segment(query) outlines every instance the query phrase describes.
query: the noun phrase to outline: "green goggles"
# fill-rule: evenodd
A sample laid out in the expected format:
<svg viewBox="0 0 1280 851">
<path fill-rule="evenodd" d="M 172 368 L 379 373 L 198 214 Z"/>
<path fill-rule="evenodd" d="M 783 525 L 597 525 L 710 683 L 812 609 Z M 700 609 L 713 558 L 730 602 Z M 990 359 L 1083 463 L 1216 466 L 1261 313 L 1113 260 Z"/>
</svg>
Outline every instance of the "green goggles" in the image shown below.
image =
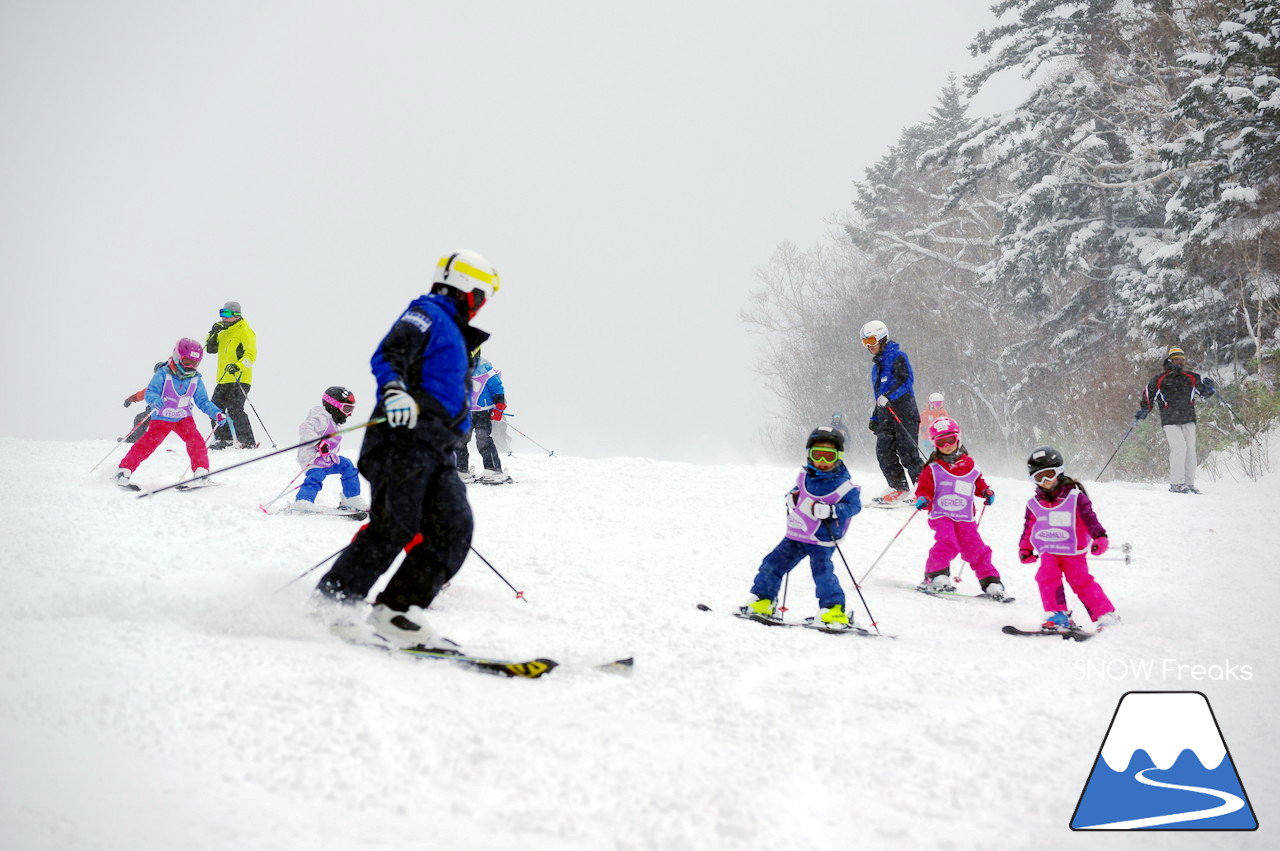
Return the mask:
<svg viewBox="0 0 1280 851">
<path fill-rule="evenodd" d="M 224 308 L 219 311 L 220 317 L 229 319 L 241 315 L 240 313 Z"/>
<path fill-rule="evenodd" d="M 816 463 L 835 464 L 840 458 L 840 451 L 834 448 L 822 447 L 814 447 L 809 449 L 808 456 L 810 461 Z"/>
</svg>

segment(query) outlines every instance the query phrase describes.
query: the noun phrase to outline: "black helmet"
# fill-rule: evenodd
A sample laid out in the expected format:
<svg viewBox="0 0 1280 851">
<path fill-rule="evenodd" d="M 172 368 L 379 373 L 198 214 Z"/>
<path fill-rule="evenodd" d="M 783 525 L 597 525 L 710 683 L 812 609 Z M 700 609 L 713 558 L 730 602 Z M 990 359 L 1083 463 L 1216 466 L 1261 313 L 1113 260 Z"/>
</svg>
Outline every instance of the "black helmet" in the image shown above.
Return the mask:
<svg viewBox="0 0 1280 851">
<path fill-rule="evenodd" d="M 342 424 L 354 410 L 355 396 L 351 391 L 344 387 L 335 385 L 327 388 L 322 395 L 322 404 L 338 424 Z"/>
<path fill-rule="evenodd" d="M 1047 469 L 1053 469 L 1060 473 L 1065 466 L 1064 458 L 1058 450 L 1049 446 L 1041 446 L 1032 451 L 1027 461 L 1028 475 L 1033 476 L 1039 471 Z"/>
<path fill-rule="evenodd" d="M 843 452 L 845 448 L 845 442 L 843 437 L 840 432 L 830 426 L 817 426 L 810 434 L 807 439 L 805 448 L 807 452 L 815 443 L 822 442 L 829 442 L 833 444 L 839 452 Z"/>
</svg>

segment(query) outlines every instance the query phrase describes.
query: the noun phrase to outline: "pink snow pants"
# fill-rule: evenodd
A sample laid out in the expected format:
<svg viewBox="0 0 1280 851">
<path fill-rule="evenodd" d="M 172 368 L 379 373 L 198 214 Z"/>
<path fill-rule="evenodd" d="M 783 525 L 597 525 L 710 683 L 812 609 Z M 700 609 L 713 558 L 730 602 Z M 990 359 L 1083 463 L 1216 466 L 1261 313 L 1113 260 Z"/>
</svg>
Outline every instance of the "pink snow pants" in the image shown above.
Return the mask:
<svg viewBox="0 0 1280 851">
<path fill-rule="evenodd" d="M 1086 609 L 1092 621 L 1116 609 L 1089 571 L 1085 554 L 1065 555 L 1045 553 L 1041 555 L 1040 566 L 1035 576 L 1046 612 L 1067 611 L 1068 607 L 1062 582 L 1064 578 Z"/>
<path fill-rule="evenodd" d="M 203 468 L 207 469 L 209 465 L 208 454 L 204 441 L 201 437 L 193 417 L 188 417 L 177 421 L 168 421 L 152 418 L 146 431 L 131 448 L 121 462 L 119 466 L 133 472 L 147 458 L 152 454 L 169 433 L 176 433 L 185 443 L 190 460 L 192 470 Z"/>
<path fill-rule="evenodd" d="M 955 521 L 948 518 L 930 518 L 928 524 L 934 531 L 936 541 L 929 552 L 925 569 L 926 574 L 947 570 L 957 554 L 973 568 L 974 574 L 980 579 L 1000 576 L 992 562 L 992 549 L 984 543 L 979 534 L 976 523 Z"/>
</svg>

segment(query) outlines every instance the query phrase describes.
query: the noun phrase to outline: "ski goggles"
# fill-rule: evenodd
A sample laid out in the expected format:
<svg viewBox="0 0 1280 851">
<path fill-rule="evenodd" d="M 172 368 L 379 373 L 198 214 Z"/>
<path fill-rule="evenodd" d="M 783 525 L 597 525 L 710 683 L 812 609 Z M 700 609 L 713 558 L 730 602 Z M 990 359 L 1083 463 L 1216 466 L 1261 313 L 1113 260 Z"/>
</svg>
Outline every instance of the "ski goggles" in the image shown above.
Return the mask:
<svg viewBox="0 0 1280 851">
<path fill-rule="evenodd" d="M 242 315 L 235 311 L 228 309 L 224 308 L 219 310 L 219 314 L 221 318 L 227 319 Z"/>
<path fill-rule="evenodd" d="M 200 365 L 200 359 L 184 356 L 179 359 L 179 364 L 185 368 L 194 370 Z"/>
<path fill-rule="evenodd" d="M 933 441 L 934 445 L 938 448 L 955 445 L 960 441 L 957 435 L 947 435 L 945 436 L 941 436 Z"/>
<path fill-rule="evenodd" d="M 343 402 L 327 394 L 323 394 L 322 399 L 347 416 L 351 415 L 354 411 L 354 403 Z"/>
<path fill-rule="evenodd" d="M 840 451 L 834 448 L 820 447 L 811 447 L 808 453 L 809 460 L 815 463 L 834 464 L 840 459 Z"/>
<path fill-rule="evenodd" d="M 1046 482 L 1058 477 L 1063 471 L 1064 467 L 1051 467 L 1041 469 L 1031 473 L 1031 477 L 1036 483 Z"/>
<path fill-rule="evenodd" d="M 863 345 L 869 348 L 875 345 L 879 342 L 879 338 L 872 336 L 864 337 L 863 336 L 862 341 Z"/>
</svg>

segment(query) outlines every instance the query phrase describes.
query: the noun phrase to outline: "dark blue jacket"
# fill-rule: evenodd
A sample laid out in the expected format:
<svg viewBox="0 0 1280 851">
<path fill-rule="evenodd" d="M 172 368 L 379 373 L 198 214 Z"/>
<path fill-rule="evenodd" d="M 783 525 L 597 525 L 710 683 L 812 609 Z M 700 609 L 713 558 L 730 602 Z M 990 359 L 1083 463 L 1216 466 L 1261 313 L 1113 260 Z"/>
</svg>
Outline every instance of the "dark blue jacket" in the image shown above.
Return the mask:
<svg viewBox="0 0 1280 851">
<path fill-rule="evenodd" d="M 374 416 L 381 416 L 385 385 L 398 381 L 403 383 L 420 407 L 419 425 L 414 430 L 419 437 L 438 442 L 429 432 L 438 432 L 441 425 L 457 435 L 464 436 L 470 432 L 470 389 L 471 353 L 489 336 L 459 320 L 456 305 L 445 296 L 429 294 L 416 298 L 396 321 L 371 358 L 371 369 L 379 387 Z"/>
<path fill-rule="evenodd" d="M 882 351 L 873 357 L 870 374 L 873 399 L 877 399 L 882 395 L 886 396 L 891 404 L 905 397 L 910 403 L 910 414 L 905 409 L 900 411 L 895 408 L 900 418 L 906 418 L 913 414 L 918 419 L 918 412 L 914 399 L 914 374 L 908 357 L 895 341 L 886 340 Z M 877 407 L 870 418 L 873 424 L 878 421 Z"/>
</svg>

